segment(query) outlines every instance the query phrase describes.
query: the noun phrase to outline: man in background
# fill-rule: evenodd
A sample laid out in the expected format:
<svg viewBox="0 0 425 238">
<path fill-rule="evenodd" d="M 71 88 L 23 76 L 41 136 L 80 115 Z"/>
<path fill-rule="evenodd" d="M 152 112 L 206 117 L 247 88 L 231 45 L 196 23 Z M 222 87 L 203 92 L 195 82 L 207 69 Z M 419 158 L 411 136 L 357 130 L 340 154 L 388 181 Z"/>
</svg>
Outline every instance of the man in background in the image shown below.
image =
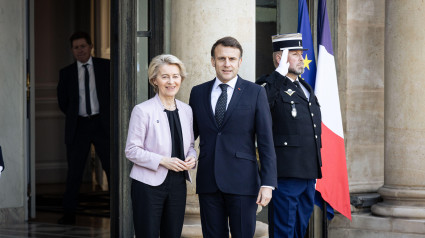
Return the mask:
<svg viewBox="0 0 425 238">
<path fill-rule="evenodd" d="M 110 112 L 110 61 L 106 59 L 96 58 L 91 56 L 93 45 L 89 34 L 82 32 L 76 32 L 70 37 L 71 51 L 76 61 L 72 64 L 60 70 L 59 83 L 57 87 L 57 94 L 59 106 L 61 110 L 66 116 L 65 129 L 65 140 L 67 151 L 68 170 L 67 174 L 66 189 L 63 200 L 64 216 L 57 222 L 61 224 L 75 224 L 75 217 L 77 205 L 77 198 L 89 152 L 92 144 L 94 144 L 96 152 L 98 155 L 109 182 L 110 166 L 109 142 Z"/>
</svg>

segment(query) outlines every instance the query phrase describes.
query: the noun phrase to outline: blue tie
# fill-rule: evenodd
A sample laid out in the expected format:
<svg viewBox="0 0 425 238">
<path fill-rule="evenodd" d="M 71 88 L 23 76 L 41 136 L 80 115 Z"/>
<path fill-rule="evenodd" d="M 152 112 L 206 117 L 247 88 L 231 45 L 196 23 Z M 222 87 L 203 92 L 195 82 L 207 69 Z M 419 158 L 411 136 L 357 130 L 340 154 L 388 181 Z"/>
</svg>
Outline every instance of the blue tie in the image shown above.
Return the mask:
<svg viewBox="0 0 425 238">
<path fill-rule="evenodd" d="M 224 117 L 225 111 L 226 111 L 227 99 L 227 89 L 228 85 L 226 84 L 221 84 L 219 85 L 222 91 L 218 99 L 215 109 L 215 117 L 218 127 L 221 128 Z"/>
<path fill-rule="evenodd" d="M 85 95 L 86 107 L 86 111 L 89 117 L 92 113 L 91 109 L 90 96 L 89 80 L 89 76 L 88 67 L 87 69 L 88 64 L 84 64 L 85 72 Z"/>
</svg>

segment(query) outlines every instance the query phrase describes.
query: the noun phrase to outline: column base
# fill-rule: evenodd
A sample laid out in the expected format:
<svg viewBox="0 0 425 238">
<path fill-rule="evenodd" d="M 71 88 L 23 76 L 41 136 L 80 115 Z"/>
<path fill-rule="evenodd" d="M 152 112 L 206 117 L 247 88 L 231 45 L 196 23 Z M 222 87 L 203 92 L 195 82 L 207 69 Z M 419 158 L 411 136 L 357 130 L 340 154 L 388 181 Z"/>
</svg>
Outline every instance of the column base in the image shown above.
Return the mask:
<svg viewBox="0 0 425 238">
<path fill-rule="evenodd" d="M 424 237 L 425 231 L 425 220 L 415 219 L 403 219 L 387 217 L 381 217 L 375 216 L 370 213 L 363 213 L 359 214 L 353 213 L 351 222 L 341 214 L 335 214 L 335 217 L 330 222 L 328 232 L 328 238 L 335 238 L 393 238 L 399 237 L 408 238 L 420 238 Z"/>
<path fill-rule="evenodd" d="M 376 204 L 372 206 L 371 210 L 373 214 L 386 217 L 405 218 L 416 219 L 425 219 L 425 191 L 423 190 L 404 189 L 396 188 L 385 187 L 381 187 L 378 191 L 381 195 L 385 201 Z"/>
</svg>

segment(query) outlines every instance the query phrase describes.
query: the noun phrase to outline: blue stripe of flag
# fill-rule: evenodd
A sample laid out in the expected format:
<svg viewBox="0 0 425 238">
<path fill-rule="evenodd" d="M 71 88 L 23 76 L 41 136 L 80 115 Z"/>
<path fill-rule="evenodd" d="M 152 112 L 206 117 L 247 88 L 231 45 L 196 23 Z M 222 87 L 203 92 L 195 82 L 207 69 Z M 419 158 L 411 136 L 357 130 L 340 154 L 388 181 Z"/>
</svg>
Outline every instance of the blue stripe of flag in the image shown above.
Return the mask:
<svg viewBox="0 0 425 238">
<path fill-rule="evenodd" d="M 309 84 L 314 89 L 315 85 L 316 71 L 316 62 L 315 57 L 312 37 L 310 24 L 307 3 L 306 5 L 306 0 L 299 0 L 298 9 L 298 33 L 301 33 L 302 35 L 303 48 L 309 49 L 306 51 L 304 51 L 303 56 L 305 63 L 304 73 L 300 76 Z"/>
<path fill-rule="evenodd" d="M 318 15 L 317 30 L 318 36 L 317 34 L 318 44 L 324 46 L 329 54 L 334 55 L 332 44 L 331 35 L 329 25 L 326 0 L 319 0 L 318 9 Z"/>
</svg>

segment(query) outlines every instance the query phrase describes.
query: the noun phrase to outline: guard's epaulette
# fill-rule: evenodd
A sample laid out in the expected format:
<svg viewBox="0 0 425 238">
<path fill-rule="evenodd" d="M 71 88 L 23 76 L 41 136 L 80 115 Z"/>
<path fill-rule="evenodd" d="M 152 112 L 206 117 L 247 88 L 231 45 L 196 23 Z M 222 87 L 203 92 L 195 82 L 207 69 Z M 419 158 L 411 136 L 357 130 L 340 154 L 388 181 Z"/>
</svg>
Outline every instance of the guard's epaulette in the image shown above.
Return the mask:
<svg viewBox="0 0 425 238">
<path fill-rule="evenodd" d="M 271 74 L 265 74 L 267 75 L 263 75 L 258 78 L 255 83 L 261 85 L 261 86 L 265 86 L 265 84 L 273 82 L 272 81 L 270 75 Z"/>
</svg>

